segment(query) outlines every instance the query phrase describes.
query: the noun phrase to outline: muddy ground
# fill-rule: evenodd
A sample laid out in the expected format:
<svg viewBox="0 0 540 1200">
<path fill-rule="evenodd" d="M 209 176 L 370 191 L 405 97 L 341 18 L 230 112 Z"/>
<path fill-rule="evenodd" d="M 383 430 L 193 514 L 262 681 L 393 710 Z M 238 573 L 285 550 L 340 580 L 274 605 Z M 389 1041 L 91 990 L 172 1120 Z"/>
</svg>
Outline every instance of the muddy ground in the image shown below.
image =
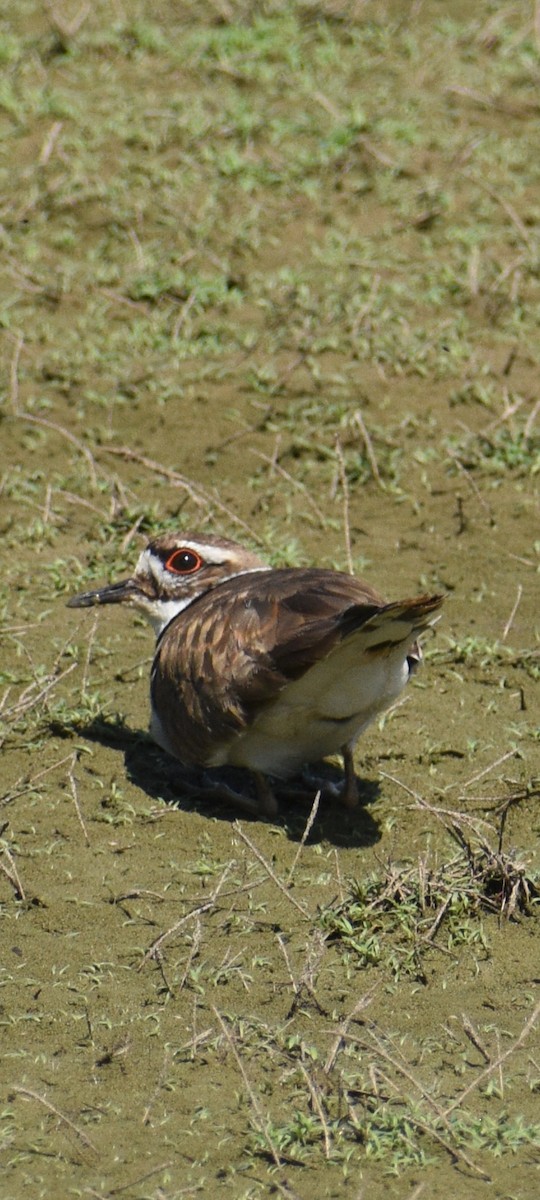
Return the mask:
<svg viewBox="0 0 540 1200">
<path fill-rule="evenodd" d="M 538 216 L 538 29 L 533 4 L 352 2 L 251 4 L 236 0 L 75 4 L 7 0 L 0 22 L 2 440 L 2 992 L 2 1193 L 6 1200 L 27 1196 L 291 1198 L 532 1200 L 538 1193 L 538 774 Z M 444 616 L 404 702 L 363 737 L 356 752 L 363 804 L 352 813 L 328 804 L 282 802 L 277 820 L 259 820 L 187 795 L 180 772 L 147 739 L 151 631 L 131 613 L 66 611 L 69 595 L 127 574 L 149 535 L 172 528 L 223 533 L 255 547 L 272 563 L 351 567 L 392 599 L 431 589 L 447 593 Z"/>
</svg>

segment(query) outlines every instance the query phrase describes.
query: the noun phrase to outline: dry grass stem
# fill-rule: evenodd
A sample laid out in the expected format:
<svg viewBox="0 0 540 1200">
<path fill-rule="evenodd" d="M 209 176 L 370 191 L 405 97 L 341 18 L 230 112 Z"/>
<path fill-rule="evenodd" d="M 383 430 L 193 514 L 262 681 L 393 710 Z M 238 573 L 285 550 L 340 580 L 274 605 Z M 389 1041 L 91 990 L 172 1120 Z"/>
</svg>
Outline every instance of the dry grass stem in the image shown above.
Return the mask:
<svg viewBox="0 0 540 1200">
<path fill-rule="evenodd" d="M 63 426 L 48 419 L 24 412 L 18 412 L 17 417 L 22 420 L 53 431 L 59 434 L 67 440 L 85 459 L 88 465 L 93 488 L 98 488 L 98 479 L 96 462 L 90 450 L 79 439 Z"/>
<path fill-rule="evenodd" d="M 47 483 L 45 499 L 42 510 L 42 521 L 45 526 L 49 524 L 51 516 L 51 509 L 52 487 L 51 483 Z"/>
<path fill-rule="evenodd" d="M 22 776 L 13 784 L 11 789 L 1 800 L 2 805 L 6 805 L 26 794 L 30 791 L 34 790 L 36 782 L 68 762 L 72 762 L 73 752 L 69 754 L 48 767 L 43 769 L 32 776 Z"/>
<path fill-rule="evenodd" d="M 212 1005 L 212 1010 L 219 1024 L 227 1044 L 231 1051 L 241 1075 L 251 1103 L 255 1122 L 259 1132 L 264 1138 L 271 1156 L 276 1166 L 282 1167 L 282 1160 L 276 1149 L 268 1130 L 269 1123 L 266 1119 L 259 1100 L 251 1084 L 236 1045 L 233 1035 L 216 1007 Z"/>
<path fill-rule="evenodd" d="M 140 514 L 133 523 L 132 525 L 121 542 L 120 547 L 122 554 L 125 554 L 138 532 L 141 524 L 144 519 L 144 515 Z"/>
<path fill-rule="evenodd" d="M 489 435 L 499 428 L 513 417 L 516 413 L 520 411 L 526 402 L 525 397 L 519 397 L 511 404 L 507 387 L 503 388 L 504 410 L 502 414 L 489 423 L 482 432 L 482 435 L 489 439 Z M 503 374 L 507 375 L 509 371 L 505 370 Z"/>
<path fill-rule="evenodd" d="M 482 494 L 474 478 L 461 461 L 456 453 L 447 448 L 447 454 L 450 460 L 455 464 L 459 471 L 463 474 L 476 499 L 487 514 L 491 526 L 494 522 L 493 510 L 488 502 Z"/>
<path fill-rule="evenodd" d="M 196 920 L 192 941 L 189 953 L 183 973 L 178 984 L 178 991 L 182 990 L 186 983 L 193 963 L 198 955 L 202 941 L 202 924 L 199 917 Z"/>
<path fill-rule="evenodd" d="M 127 1183 L 110 1189 L 109 1195 L 114 1196 L 137 1187 L 148 1179 L 160 1173 L 171 1169 L 175 1164 L 174 1160 L 170 1160 L 155 1167 Z M 178 1190 L 180 1191 L 175 1190 L 175 1196 L 179 1196 L 185 1194 L 190 1194 L 197 1190 L 194 1186 Z M 158 1189 L 158 1195 L 161 1189 Z"/>
<path fill-rule="evenodd" d="M 358 1000 L 351 1011 L 338 1026 L 334 1039 L 327 1056 L 323 1069 L 325 1074 L 329 1074 L 334 1067 L 341 1048 L 348 1035 L 350 1026 L 371 1004 L 380 984 L 376 983 Z"/>
<path fill-rule="evenodd" d="M 494 849 L 491 843 L 495 838 L 495 831 L 488 822 L 460 811 L 440 809 L 432 805 L 396 778 L 381 772 L 385 777 L 390 778 L 412 796 L 419 808 L 432 814 L 459 847 L 460 855 L 454 863 L 447 864 L 447 871 L 455 865 L 458 869 L 465 862 L 471 883 L 466 886 L 474 903 L 492 910 L 496 909 L 510 919 L 519 911 L 530 911 L 531 904 L 538 894 L 538 888 L 532 877 L 527 874 L 526 864 L 513 853 L 505 855 L 502 851 L 502 838 L 505 815 L 509 808 L 503 810 L 498 841 L 498 849 Z M 436 922 L 429 931 L 429 938 L 433 937 L 445 911 L 440 911 L 437 915 Z M 474 840 L 469 840 L 471 833 Z M 465 886 L 462 880 L 461 889 Z"/>
<path fill-rule="evenodd" d="M 52 125 L 42 144 L 38 159 L 39 166 L 43 167 L 47 165 L 50 159 L 59 136 L 63 127 L 64 122 L 60 121 L 55 121 Z"/>
<path fill-rule="evenodd" d="M 88 500 L 62 488 L 56 488 L 56 494 L 61 496 L 70 504 L 77 505 L 87 509 L 95 514 L 103 521 L 108 520 L 108 513 L 103 509 L 101 509 Z"/>
<path fill-rule="evenodd" d="M 99 623 L 99 614 L 97 610 L 93 613 L 87 637 L 86 651 L 81 684 L 81 693 L 83 697 L 87 695 L 90 673 L 92 652 L 96 636 Z M 86 620 L 84 623 L 86 628 Z"/>
<path fill-rule="evenodd" d="M 0 846 L 0 854 L 6 858 L 8 865 L 7 867 L 0 859 L 0 869 L 8 880 L 14 890 L 16 898 L 22 901 L 26 901 L 26 894 L 14 860 L 7 846 Z"/>
<path fill-rule="evenodd" d="M 357 337 L 359 330 L 365 319 L 372 311 L 375 300 L 381 284 L 381 276 L 378 274 L 374 274 L 368 297 L 365 303 L 360 308 L 356 314 L 351 329 L 351 336 L 353 340 Z M 367 139 L 363 139 L 363 144 L 376 159 L 377 156 Z"/>
<path fill-rule="evenodd" d="M 503 195 L 469 169 L 466 169 L 461 173 L 467 176 L 475 185 L 501 207 L 508 217 L 528 251 L 532 255 L 536 253 L 536 246 L 524 223 L 521 219 L 514 206 L 507 201 Z"/>
<path fill-rule="evenodd" d="M 521 584 L 518 584 L 516 598 L 509 617 L 504 627 L 502 636 L 503 643 L 506 639 L 514 621 L 523 593 L 523 588 Z"/>
<path fill-rule="evenodd" d="M 537 416 L 540 411 L 540 399 L 534 405 L 528 418 L 524 428 L 524 438 L 527 440 L 532 437 L 533 431 Z"/>
<path fill-rule="evenodd" d="M 206 514 L 214 507 L 228 518 L 234 525 L 240 528 L 260 545 L 262 539 L 252 528 L 227 506 L 222 503 L 215 494 L 208 493 L 199 486 L 195 485 L 177 472 L 127 447 L 118 447 L 106 445 L 100 448 L 105 453 L 117 455 L 127 460 L 137 462 L 148 470 L 169 480 L 173 486 L 185 490 L 189 497 L 196 506 L 205 510 Z"/>
<path fill-rule="evenodd" d="M 27 1100 L 32 1100 L 38 1103 L 43 1107 L 78 1138 L 85 1147 L 97 1154 L 98 1150 L 89 1137 L 62 1112 L 54 1105 L 49 1102 L 46 1098 L 31 1089 L 24 1086 L 15 1085 L 10 1090 L 14 1095 L 18 1095 Z"/>
<path fill-rule="evenodd" d="M 495 1072 L 499 1073 L 501 1066 L 521 1048 L 534 1028 L 540 1016 L 540 1001 L 536 1006 L 516 1039 L 509 1048 L 486 1066 L 480 1073 L 444 1111 L 444 1117 L 448 1118 L 455 1110 L 462 1107 L 464 1101 L 470 1093 L 482 1086 Z"/>
<path fill-rule="evenodd" d="M 455 1142 L 454 1132 L 448 1118 L 450 1109 L 445 1111 L 437 1102 L 432 1094 L 414 1074 L 398 1049 L 394 1047 L 393 1053 L 389 1052 L 376 1030 L 371 1029 L 371 1045 L 368 1041 L 359 1043 L 367 1050 L 375 1050 L 378 1057 L 385 1063 L 393 1068 L 397 1074 L 407 1081 L 418 1095 L 428 1111 L 432 1113 L 436 1121 L 441 1121 L 451 1139 L 447 1142 L 431 1121 L 425 1124 L 410 1113 L 408 1118 L 423 1132 L 435 1137 L 451 1156 L 464 1162 L 471 1171 L 488 1180 L 488 1174 L 475 1164 L 470 1158 Z M 399 1095 L 399 1088 L 385 1073 L 384 1078 L 388 1087 Z"/>
<path fill-rule="evenodd" d="M 45 685 L 41 687 L 38 693 L 32 697 L 30 694 L 31 690 L 38 686 L 35 680 L 26 691 L 18 702 L 2 713 L 3 719 L 9 717 L 13 720 L 19 720 L 21 716 L 26 714 L 44 699 L 51 691 L 55 687 L 64 680 L 77 667 L 78 663 L 71 663 L 61 674 L 49 679 Z"/>
<path fill-rule="evenodd" d="M 264 462 L 269 466 L 271 472 L 274 471 L 278 474 L 294 489 L 302 493 L 323 527 L 326 527 L 327 519 L 311 495 L 309 490 L 301 480 L 296 479 L 279 464 L 276 455 L 270 456 L 258 450 L 250 448 L 250 453 Z"/>
<path fill-rule="evenodd" d="M 452 903 L 453 895 L 449 894 L 440 906 L 434 920 L 429 928 L 423 935 L 423 940 L 426 944 L 432 942 L 446 914 Z"/>
<path fill-rule="evenodd" d="M 358 427 L 365 446 L 366 452 L 372 471 L 374 478 L 381 489 L 386 492 L 386 486 L 380 474 L 376 457 L 371 439 L 360 409 L 357 409 L 353 415 L 352 420 Z"/>
<path fill-rule="evenodd" d="M 239 822 L 235 820 L 233 828 L 241 839 L 249 848 L 255 857 L 261 864 L 267 873 L 269 877 L 280 891 L 293 906 L 305 917 L 309 917 L 309 913 L 306 907 L 295 899 L 291 894 L 286 885 L 275 873 L 273 869 L 265 858 L 248 836 L 243 830 Z"/>
<path fill-rule="evenodd" d="M 44 0 L 44 6 L 51 24 L 59 36 L 64 50 L 67 50 L 69 41 L 76 35 L 86 20 L 91 11 L 91 4 L 87 2 L 83 3 L 78 11 L 70 21 L 59 14 L 57 8 L 53 5 L 52 0 Z"/>
<path fill-rule="evenodd" d="M 325 1151 L 325 1158 L 329 1160 L 332 1148 L 332 1142 L 329 1129 L 320 1094 L 320 1090 L 310 1076 L 303 1063 L 300 1061 L 299 1066 L 309 1092 L 313 1106 L 320 1120 L 323 1132 Z"/>
<path fill-rule="evenodd" d="M 159 1094 L 163 1087 L 171 1064 L 171 1053 L 169 1049 L 166 1049 L 164 1054 L 163 1063 L 157 1083 L 153 1093 L 143 1114 L 142 1121 L 143 1126 L 150 1124 L 150 1114 Z"/>
<path fill-rule="evenodd" d="M 294 994 L 292 1003 L 288 1011 L 286 1020 L 290 1020 L 296 1011 L 299 1000 L 305 990 L 319 1013 L 324 1013 L 324 1009 L 318 998 L 315 983 L 315 974 L 326 949 L 326 941 L 323 935 L 314 936 L 308 945 L 305 964 L 298 980 L 295 979 L 286 944 L 281 934 L 277 933 L 276 940 L 285 961 L 292 989 Z"/>
<path fill-rule="evenodd" d="M 478 1166 L 462 1148 L 457 1146 L 451 1141 L 447 1141 L 436 1128 L 432 1124 L 424 1123 L 414 1115 L 410 1118 L 413 1125 L 418 1131 L 434 1138 L 435 1141 L 444 1149 L 451 1159 L 463 1162 L 468 1168 L 471 1171 L 487 1182 L 491 1182 L 492 1178 L 488 1173 Z"/>
<path fill-rule="evenodd" d="M 173 936 L 190 921 L 211 910 L 214 906 L 227 878 L 235 864 L 232 860 L 225 868 L 219 880 L 217 885 L 209 899 L 186 914 L 172 926 L 157 937 L 145 953 L 143 959 L 136 969 L 139 973 L 146 963 L 157 955 L 164 943 Z"/>
<path fill-rule="evenodd" d="M 14 415 L 20 416 L 19 399 L 19 379 L 18 375 L 20 358 L 24 343 L 23 335 L 17 335 L 10 366 L 10 396 L 11 408 Z"/>
<path fill-rule="evenodd" d="M 74 774 L 75 765 L 78 760 L 78 751 L 75 751 L 71 758 L 71 765 L 68 774 L 68 779 L 72 797 L 78 820 L 81 826 L 85 842 L 88 847 L 91 844 L 86 825 L 83 818 L 78 797 L 77 786 Z"/>
<path fill-rule="evenodd" d="M 215 452 L 223 450 L 245 438 L 247 436 L 251 436 L 264 430 L 266 422 L 272 411 L 271 407 L 267 405 L 258 421 L 247 425 L 241 429 L 228 435 L 219 441 L 213 444 L 212 448 Z M 278 434 L 276 441 L 280 438 Z"/>
<path fill-rule="evenodd" d="M 337 461 L 339 478 L 341 486 L 343 499 L 343 526 L 345 543 L 347 567 L 349 574 L 354 575 L 354 567 L 352 555 L 352 550 L 350 524 L 350 496 L 344 456 L 342 446 L 339 438 L 336 438 L 335 445 L 335 450 Z"/>
<path fill-rule="evenodd" d="M 335 865 L 335 871 L 339 897 L 341 902 L 343 902 L 344 896 L 344 887 L 338 850 L 334 848 L 333 854 Z"/>
<path fill-rule="evenodd" d="M 471 1043 L 476 1048 L 487 1064 L 491 1063 L 491 1057 L 481 1041 L 478 1033 L 467 1016 L 466 1014 L 462 1014 L 462 1023 L 464 1032 L 466 1036 Z"/>
<path fill-rule="evenodd" d="M 320 789 L 316 794 L 295 856 L 287 876 L 286 883 L 286 887 L 290 886 L 294 872 L 317 816 L 321 795 Z"/>
<path fill-rule="evenodd" d="M 432 815 L 450 831 L 456 825 L 461 825 L 469 828 L 479 836 L 493 832 L 489 823 L 481 818 L 475 817 L 459 810 L 439 808 L 426 800 L 396 777 L 381 771 L 380 774 L 397 784 L 409 795 L 413 797 L 417 806 Z"/>
<path fill-rule="evenodd" d="M 197 292 L 194 288 L 182 306 L 173 326 L 171 337 L 173 342 L 179 341 L 178 340 L 181 330 L 197 297 Z"/>
<path fill-rule="evenodd" d="M 271 389 L 271 395 L 279 394 L 283 389 L 287 381 L 300 366 L 306 366 L 309 370 L 309 357 L 311 346 L 310 344 L 298 352 L 281 372 Z M 310 339 L 311 344 L 314 339 Z"/>
<path fill-rule="evenodd" d="M 289 976 L 290 981 L 295 997 L 297 997 L 299 993 L 299 985 L 296 983 L 286 945 L 281 934 L 277 932 L 276 936 L 276 940 L 279 946 L 285 962 Z"/>
<path fill-rule="evenodd" d="M 482 771 L 476 774 L 463 784 L 456 785 L 454 786 L 459 786 L 464 790 L 489 774 L 503 763 L 516 756 L 516 750 L 511 750 L 506 752 Z"/>
<path fill-rule="evenodd" d="M 37 776 L 22 775 L 14 782 L 9 790 L 2 797 L 0 801 L 0 807 L 6 807 L 10 804 L 13 803 L 21 797 L 38 790 L 34 785 L 37 778 L 42 775 L 56 768 L 60 764 L 56 763 L 54 767 L 48 768 Z M 59 762 L 62 764 L 71 760 L 71 753 Z"/>
</svg>

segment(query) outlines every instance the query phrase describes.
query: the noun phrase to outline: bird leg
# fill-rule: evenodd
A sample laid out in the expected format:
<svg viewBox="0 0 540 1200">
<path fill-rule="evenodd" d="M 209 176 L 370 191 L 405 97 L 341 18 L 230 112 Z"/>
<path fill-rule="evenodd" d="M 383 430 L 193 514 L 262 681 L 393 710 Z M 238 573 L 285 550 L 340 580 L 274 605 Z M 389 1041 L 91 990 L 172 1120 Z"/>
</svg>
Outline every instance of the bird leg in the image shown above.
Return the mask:
<svg viewBox="0 0 540 1200">
<path fill-rule="evenodd" d="M 344 781 L 335 783 L 310 773 L 306 767 L 302 774 L 302 778 L 307 787 L 315 787 L 323 798 L 330 801 L 337 801 L 351 809 L 357 806 L 359 802 L 358 781 L 355 770 L 352 746 L 346 744 L 341 749 L 344 767 Z"/>
<path fill-rule="evenodd" d="M 357 806 L 359 802 L 358 785 L 355 770 L 353 753 L 351 745 L 347 744 L 341 748 L 344 765 L 345 779 L 340 798 L 342 803 L 348 808 L 351 809 Z"/>
<path fill-rule="evenodd" d="M 266 776 L 257 771 L 252 771 L 256 786 L 257 791 L 259 812 L 267 816 L 275 816 L 278 811 L 278 804 L 274 794 Z"/>
</svg>

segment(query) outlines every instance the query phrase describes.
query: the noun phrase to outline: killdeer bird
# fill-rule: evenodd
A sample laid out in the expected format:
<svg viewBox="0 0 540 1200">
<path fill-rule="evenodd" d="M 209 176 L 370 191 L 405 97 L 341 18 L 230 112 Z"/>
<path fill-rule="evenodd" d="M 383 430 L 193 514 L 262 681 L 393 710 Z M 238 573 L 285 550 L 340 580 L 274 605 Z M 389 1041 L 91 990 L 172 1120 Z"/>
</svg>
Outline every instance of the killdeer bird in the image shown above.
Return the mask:
<svg viewBox="0 0 540 1200">
<path fill-rule="evenodd" d="M 444 597 L 429 595 L 388 603 L 366 583 L 342 572 L 315 568 L 271 568 L 254 553 L 232 541 L 215 536 L 166 533 L 149 542 L 130 578 L 71 598 L 69 607 L 122 603 L 142 611 L 155 629 L 157 641 L 151 673 L 151 734 L 159 746 L 186 765 L 208 768 L 230 765 L 249 769 L 255 777 L 258 802 L 225 789 L 225 794 L 250 811 L 274 813 L 277 806 L 267 776 L 284 779 L 297 775 L 305 765 L 339 752 L 344 756 L 345 780 L 341 799 L 352 808 L 358 801 L 352 749 L 360 733 L 396 699 L 422 657 L 416 637 L 433 624 Z"/>
</svg>

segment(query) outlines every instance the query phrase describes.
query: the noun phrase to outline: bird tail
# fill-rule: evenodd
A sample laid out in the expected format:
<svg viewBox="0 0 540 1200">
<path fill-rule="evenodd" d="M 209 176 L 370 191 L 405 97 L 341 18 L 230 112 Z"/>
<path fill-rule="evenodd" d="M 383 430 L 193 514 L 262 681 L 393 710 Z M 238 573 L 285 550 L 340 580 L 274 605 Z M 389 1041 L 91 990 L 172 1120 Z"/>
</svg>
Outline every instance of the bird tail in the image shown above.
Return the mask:
<svg viewBox="0 0 540 1200">
<path fill-rule="evenodd" d="M 403 642 L 410 644 L 412 654 L 418 653 L 419 649 L 414 644 L 417 636 L 436 623 L 439 618 L 439 612 L 445 597 L 439 594 L 431 595 L 425 594 L 420 596 L 386 604 L 366 620 L 360 621 L 361 607 L 358 607 L 356 621 L 354 614 L 354 607 L 348 610 L 345 620 L 351 633 L 361 625 L 365 650 L 369 652 L 381 652 Z"/>
</svg>

